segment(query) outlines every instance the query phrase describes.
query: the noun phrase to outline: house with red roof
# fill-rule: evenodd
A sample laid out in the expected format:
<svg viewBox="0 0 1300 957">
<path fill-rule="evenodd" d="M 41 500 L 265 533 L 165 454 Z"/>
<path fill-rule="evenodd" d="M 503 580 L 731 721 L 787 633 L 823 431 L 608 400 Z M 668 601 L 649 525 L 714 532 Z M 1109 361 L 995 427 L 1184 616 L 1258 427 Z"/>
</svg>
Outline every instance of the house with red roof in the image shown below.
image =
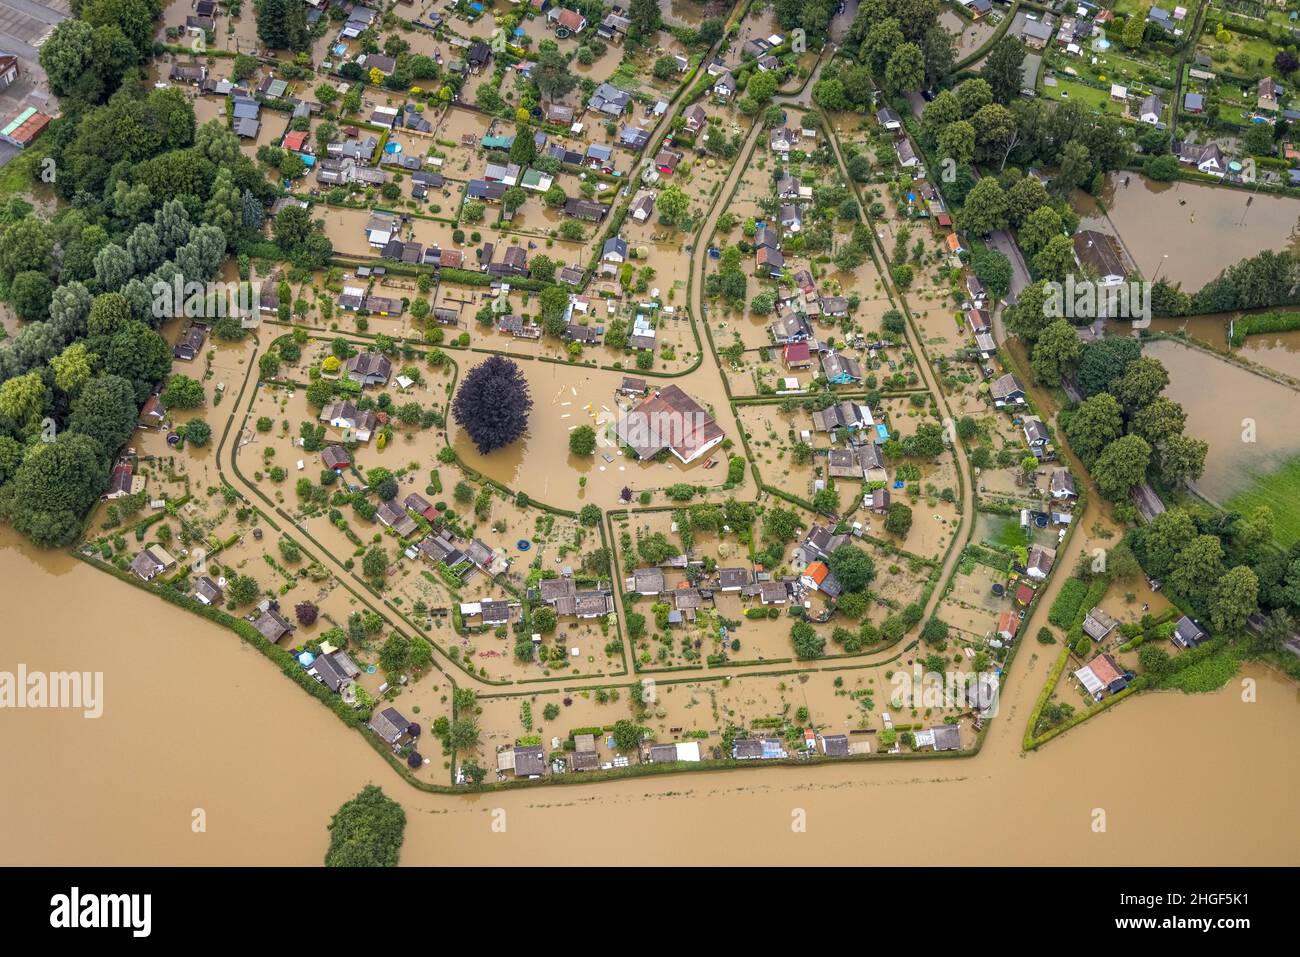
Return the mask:
<svg viewBox="0 0 1300 957">
<path fill-rule="evenodd" d="M 286 134 L 283 139 L 282 144 L 283 148 L 289 151 L 296 152 L 310 151 L 308 144 L 309 132 L 294 130 Z"/>
<path fill-rule="evenodd" d="M 783 349 L 783 356 L 786 367 L 790 369 L 804 369 L 812 366 L 811 350 L 808 341 L 788 342 Z"/>
</svg>

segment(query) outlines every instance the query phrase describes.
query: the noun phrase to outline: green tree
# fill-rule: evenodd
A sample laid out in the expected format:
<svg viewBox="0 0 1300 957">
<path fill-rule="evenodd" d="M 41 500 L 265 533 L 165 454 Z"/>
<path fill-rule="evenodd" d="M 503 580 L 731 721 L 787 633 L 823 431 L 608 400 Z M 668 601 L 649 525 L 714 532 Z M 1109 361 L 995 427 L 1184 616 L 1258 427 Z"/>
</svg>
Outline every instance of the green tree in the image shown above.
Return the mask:
<svg viewBox="0 0 1300 957">
<path fill-rule="evenodd" d="M 1258 610 L 1259 581 L 1255 572 L 1245 565 L 1238 565 L 1228 570 L 1215 585 L 1210 602 L 1210 611 L 1212 628 L 1216 634 L 1238 634 L 1244 629 L 1248 617 Z"/>
<path fill-rule="evenodd" d="M 1217 536 L 1210 534 L 1203 534 L 1197 536 L 1178 553 L 1174 566 L 1169 573 L 1168 580 L 1170 587 L 1193 603 L 1197 607 L 1204 610 L 1224 574 L 1222 545 Z"/>
<path fill-rule="evenodd" d="M 1057 236 L 1061 236 L 1064 228 L 1060 214 L 1050 206 L 1041 206 L 1028 213 L 1019 229 L 1018 237 L 1022 250 L 1031 260 L 1040 252 Z M 1011 220 L 1015 221 L 1015 206 L 1011 205 Z M 1033 177 L 1026 178 L 1038 182 Z"/>
<path fill-rule="evenodd" d="M 908 92 L 917 90 L 925 83 L 925 61 L 922 51 L 916 44 L 904 43 L 895 49 L 888 60 L 885 75 L 885 87 L 887 95 L 893 97 L 902 96 Z"/>
<path fill-rule="evenodd" d="M 991 177 L 984 177 L 971 190 L 959 215 L 960 221 L 964 228 L 977 235 L 984 235 L 1003 228 L 1007 222 L 1007 200 L 1005 192 L 999 182 Z"/>
<path fill-rule="evenodd" d="M 846 592 L 857 592 L 866 589 L 875 576 L 875 564 L 870 554 L 854 546 L 846 544 L 839 547 L 828 557 L 827 563 L 830 570 L 840 582 Z"/>
<path fill-rule="evenodd" d="M 192 409 L 202 405 L 204 401 L 204 391 L 202 383 L 183 374 L 177 373 L 172 376 L 167 385 L 160 394 L 161 399 L 166 407 L 170 409 Z"/>
<path fill-rule="evenodd" d="M 970 162 L 974 154 L 975 144 L 975 130 L 972 124 L 965 120 L 957 120 L 944 127 L 938 134 L 937 150 L 942 161 L 950 159 L 959 167 L 964 167 Z M 983 182 L 997 182 L 992 180 L 984 180 Z"/>
<path fill-rule="evenodd" d="M 1017 228 L 1023 226 L 1031 214 L 1042 208 L 1049 208 L 1050 198 L 1046 188 L 1038 177 L 1030 175 L 1021 177 L 1007 191 L 1008 213 L 1010 224 Z M 981 110 L 981 116 L 990 110 L 1003 112 L 1007 114 L 1014 130 L 1015 116 L 1003 107 L 992 105 Z"/>
<path fill-rule="evenodd" d="M 1036 376 L 1046 385 L 1059 386 L 1063 375 L 1071 371 L 1081 352 L 1082 346 L 1073 326 L 1064 319 L 1058 319 L 1044 329 L 1033 349 L 1031 363 Z"/>
<path fill-rule="evenodd" d="M 1145 19 L 1140 11 L 1127 17 L 1124 25 L 1121 38 L 1125 46 L 1131 49 L 1137 49 L 1142 45 L 1145 35 Z"/>
<path fill-rule="evenodd" d="M 1075 263 L 1072 243 L 1069 237 L 1058 233 L 1050 237 L 1045 245 L 1033 258 L 1032 262 L 1035 273 L 1043 280 L 1057 282 L 1061 282 L 1071 273 L 1075 271 Z"/>
<path fill-rule="evenodd" d="M 986 58 L 981 75 L 988 83 L 994 99 L 1000 103 L 1007 104 L 1015 101 L 1019 96 L 1023 82 L 1022 77 L 1022 69 L 1026 51 L 1021 41 L 1013 37 L 1005 35 L 996 42 Z"/>
<path fill-rule="evenodd" d="M 1141 355 L 1128 364 L 1119 380 L 1114 383 L 1110 390 L 1130 415 L 1153 402 L 1167 386 L 1169 382 L 1168 372 L 1160 361 L 1152 356 Z"/>
<path fill-rule="evenodd" d="M 819 635 L 811 625 L 801 620 L 794 623 L 791 628 L 791 639 L 797 657 L 802 660 L 815 659 L 823 656 L 825 648 L 825 638 Z"/>
<path fill-rule="evenodd" d="M 689 197 L 681 188 L 675 185 L 670 185 L 660 193 L 657 203 L 661 221 L 670 225 L 679 225 L 688 214 L 689 204 Z"/>
<path fill-rule="evenodd" d="M 380 545 L 373 545 L 365 554 L 363 560 L 363 572 L 369 579 L 381 579 L 385 576 L 389 561 L 389 557 L 385 549 Z"/>
<path fill-rule="evenodd" d="M 107 465 L 98 442 L 88 436 L 66 431 L 51 442 L 40 442 L 31 447 L 15 470 L 4 510 L 14 527 L 40 546 L 53 547 L 70 544 L 81 532 L 81 515 L 95 502 L 107 483 Z"/>
<path fill-rule="evenodd" d="M 658 31 L 662 23 L 658 0 L 631 0 L 628 9 L 627 15 L 631 25 L 631 30 L 637 38 L 649 39 Z"/>
<path fill-rule="evenodd" d="M 1174 567 L 1179 553 L 1193 541 L 1197 533 L 1196 527 L 1189 514 L 1183 508 L 1173 508 L 1155 516 L 1152 520 L 1139 528 L 1135 534 L 1135 548 L 1146 570 L 1154 577 L 1166 578 Z"/>
<path fill-rule="evenodd" d="M 619 719 L 614 723 L 612 731 L 616 749 L 620 752 L 627 754 L 637 751 L 642 735 L 642 729 L 629 719 Z"/>
<path fill-rule="evenodd" d="M 892 534 L 906 536 L 913 522 L 912 508 L 901 502 L 892 502 L 887 512 L 884 524 L 885 529 Z"/>
<path fill-rule="evenodd" d="M 406 817 L 401 805 L 384 795 L 379 786 L 367 785 L 352 799 L 342 805 L 329 824 L 330 840 L 324 862 L 327 867 L 397 867 L 403 842 Z"/>
<path fill-rule="evenodd" d="M 940 134 L 951 124 L 962 119 L 962 106 L 956 95 L 951 90 L 944 90 L 924 107 L 922 115 L 922 136 L 926 143 L 933 146 L 938 144 Z M 942 155 L 951 155 L 949 152 Z"/>
<path fill-rule="evenodd" d="M 1209 444 L 1204 440 L 1198 439 L 1179 434 L 1172 436 L 1165 441 L 1159 451 L 1158 466 L 1161 475 L 1165 482 L 1172 486 L 1199 479 L 1203 473 Z"/>
<path fill-rule="evenodd" d="M 583 425 L 576 428 L 569 435 L 569 446 L 571 453 L 581 456 L 588 456 L 594 453 L 596 445 L 596 433 L 591 426 Z"/>
<path fill-rule="evenodd" d="M 1090 396 L 1106 391 L 1124 376 L 1130 364 L 1141 356 L 1141 344 L 1138 339 L 1124 336 L 1109 336 L 1090 343 L 1084 347 L 1079 364 L 1077 383 L 1084 396 Z"/>
<path fill-rule="evenodd" d="M 178 429 L 178 433 L 182 434 L 187 444 L 196 447 L 202 447 L 207 445 L 211 438 L 212 431 L 210 425 L 202 419 L 197 418 L 190 420 Z"/>
<path fill-rule="evenodd" d="M 1137 435 L 1125 435 L 1115 440 L 1105 447 L 1092 465 L 1091 470 L 1102 495 L 1112 500 L 1117 500 L 1127 495 L 1132 488 L 1144 481 L 1151 454 L 1151 446 Z"/>
<path fill-rule="evenodd" d="M 874 75 L 881 78 L 885 77 L 888 62 L 894 51 L 904 44 L 905 39 L 899 20 L 891 18 L 881 20 L 871 27 L 861 45 L 860 57 L 871 69 Z"/>
<path fill-rule="evenodd" d="M 1075 453 L 1087 464 L 1092 463 L 1108 445 L 1123 435 L 1123 415 L 1119 404 L 1112 395 L 1103 392 L 1084 400 L 1067 419 L 1064 426 L 1066 436 Z"/>
<path fill-rule="evenodd" d="M 1163 396 L 1159 396 L 1149 403 L 1136 411 L 1131 420 L 1131 432 L 1141 436 L 1152 446 L 1158 448 L 1174 436 L 1182 434 L 1186 415 L 1181 405 Z"/>
</svg>

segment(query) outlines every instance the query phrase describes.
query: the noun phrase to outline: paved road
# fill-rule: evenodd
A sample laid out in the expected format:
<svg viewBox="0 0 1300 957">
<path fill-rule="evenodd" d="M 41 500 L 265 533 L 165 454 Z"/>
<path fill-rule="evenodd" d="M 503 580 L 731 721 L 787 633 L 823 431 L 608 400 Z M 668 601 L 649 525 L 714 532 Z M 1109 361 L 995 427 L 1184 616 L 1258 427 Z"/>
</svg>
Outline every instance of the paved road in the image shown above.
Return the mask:
<svg viewBox="0 0 1300 957">
<path fill-rule="evenodd" d="M 1030 275 L 1017 241 L 1009 230 L 1000 230 L 993 233 L 987 242 L 989 247 L 1006 255 L 1010 262 L 1012 271 L 1009 291 L 1005 301 L 1011 305 L 1015 304 L 1021 291 L 1032 282 Z M 992 325 L 995 341 L 1001 345 L 1007 338 L 1003 314 L 1005 306 L 1000 303 L 993 311 Z"/>
</svg>

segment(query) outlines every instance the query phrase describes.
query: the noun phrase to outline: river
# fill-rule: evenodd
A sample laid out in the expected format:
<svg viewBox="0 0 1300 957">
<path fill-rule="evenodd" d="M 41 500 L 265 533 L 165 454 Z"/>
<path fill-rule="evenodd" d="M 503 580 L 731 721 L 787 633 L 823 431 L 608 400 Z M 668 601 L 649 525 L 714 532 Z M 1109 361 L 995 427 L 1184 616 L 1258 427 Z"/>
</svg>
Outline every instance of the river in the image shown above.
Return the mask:
<svg viewBox="0 0 1300 957">
<path fill-rule="evenodd" d="M 0 864 L 319 864 L 327 843 L 326 822 L 336 807 L 367 782 L 379 782 L 408 809 L 405 864 L 1022 863 L 1296 864 L 1300 859 L 1295 794 L 1300 786 L 1296 687 L 1258 668 L 1245 673 L 1258 681 L 1258 703 L 1242 704 L 1236 680 L 1218 695 L 1145 695 L 1069 733 L 1037 754 L 1020 755 L 1019 737 L 1050 657 L 1023 648 L 983 752 L 974 758 L 693 774 L 457 798 L 417 793 L 399 780 L 366 744 L 231 634 L 59 553 L 36 553 L 0 532 L 0 572 L 12 601 L 0 669 L 104 671 L 104 716 L 92 721 L 70 711 L 0 712 L 0 739 L 14 783 L 0 793 L 0 819 L 10 825 Z M 206 832 L 192 831 L 194 809 L 206 812 Z M 1096 808 L 1108 816 L 1105 833 L 1093 832 Z"/>
</svg>

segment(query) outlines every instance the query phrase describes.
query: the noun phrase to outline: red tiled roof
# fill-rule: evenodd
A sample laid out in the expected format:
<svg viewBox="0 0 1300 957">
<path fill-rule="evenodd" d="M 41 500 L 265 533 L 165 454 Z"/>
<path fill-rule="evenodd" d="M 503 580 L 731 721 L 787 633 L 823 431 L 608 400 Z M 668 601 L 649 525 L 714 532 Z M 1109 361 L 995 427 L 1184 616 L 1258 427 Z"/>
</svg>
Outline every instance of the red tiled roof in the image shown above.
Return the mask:
<svg viewBox="0 0 1300 957">
<path fill-rule="evenodd" d="M 787 363 L 805 361 L 809 360 L 811 356 L 809 345 L 806 341 L 788 343 L 784 348 L 784 358 Z"/>
<path fill-rule="evenodd" d="M 1093 658 L 1088 665 L 1094 675 L 1104 684 L 1108 686 L 1113 682 L 1123 676 L 1112 657 L 1107 653 Z"/>
</svg>

